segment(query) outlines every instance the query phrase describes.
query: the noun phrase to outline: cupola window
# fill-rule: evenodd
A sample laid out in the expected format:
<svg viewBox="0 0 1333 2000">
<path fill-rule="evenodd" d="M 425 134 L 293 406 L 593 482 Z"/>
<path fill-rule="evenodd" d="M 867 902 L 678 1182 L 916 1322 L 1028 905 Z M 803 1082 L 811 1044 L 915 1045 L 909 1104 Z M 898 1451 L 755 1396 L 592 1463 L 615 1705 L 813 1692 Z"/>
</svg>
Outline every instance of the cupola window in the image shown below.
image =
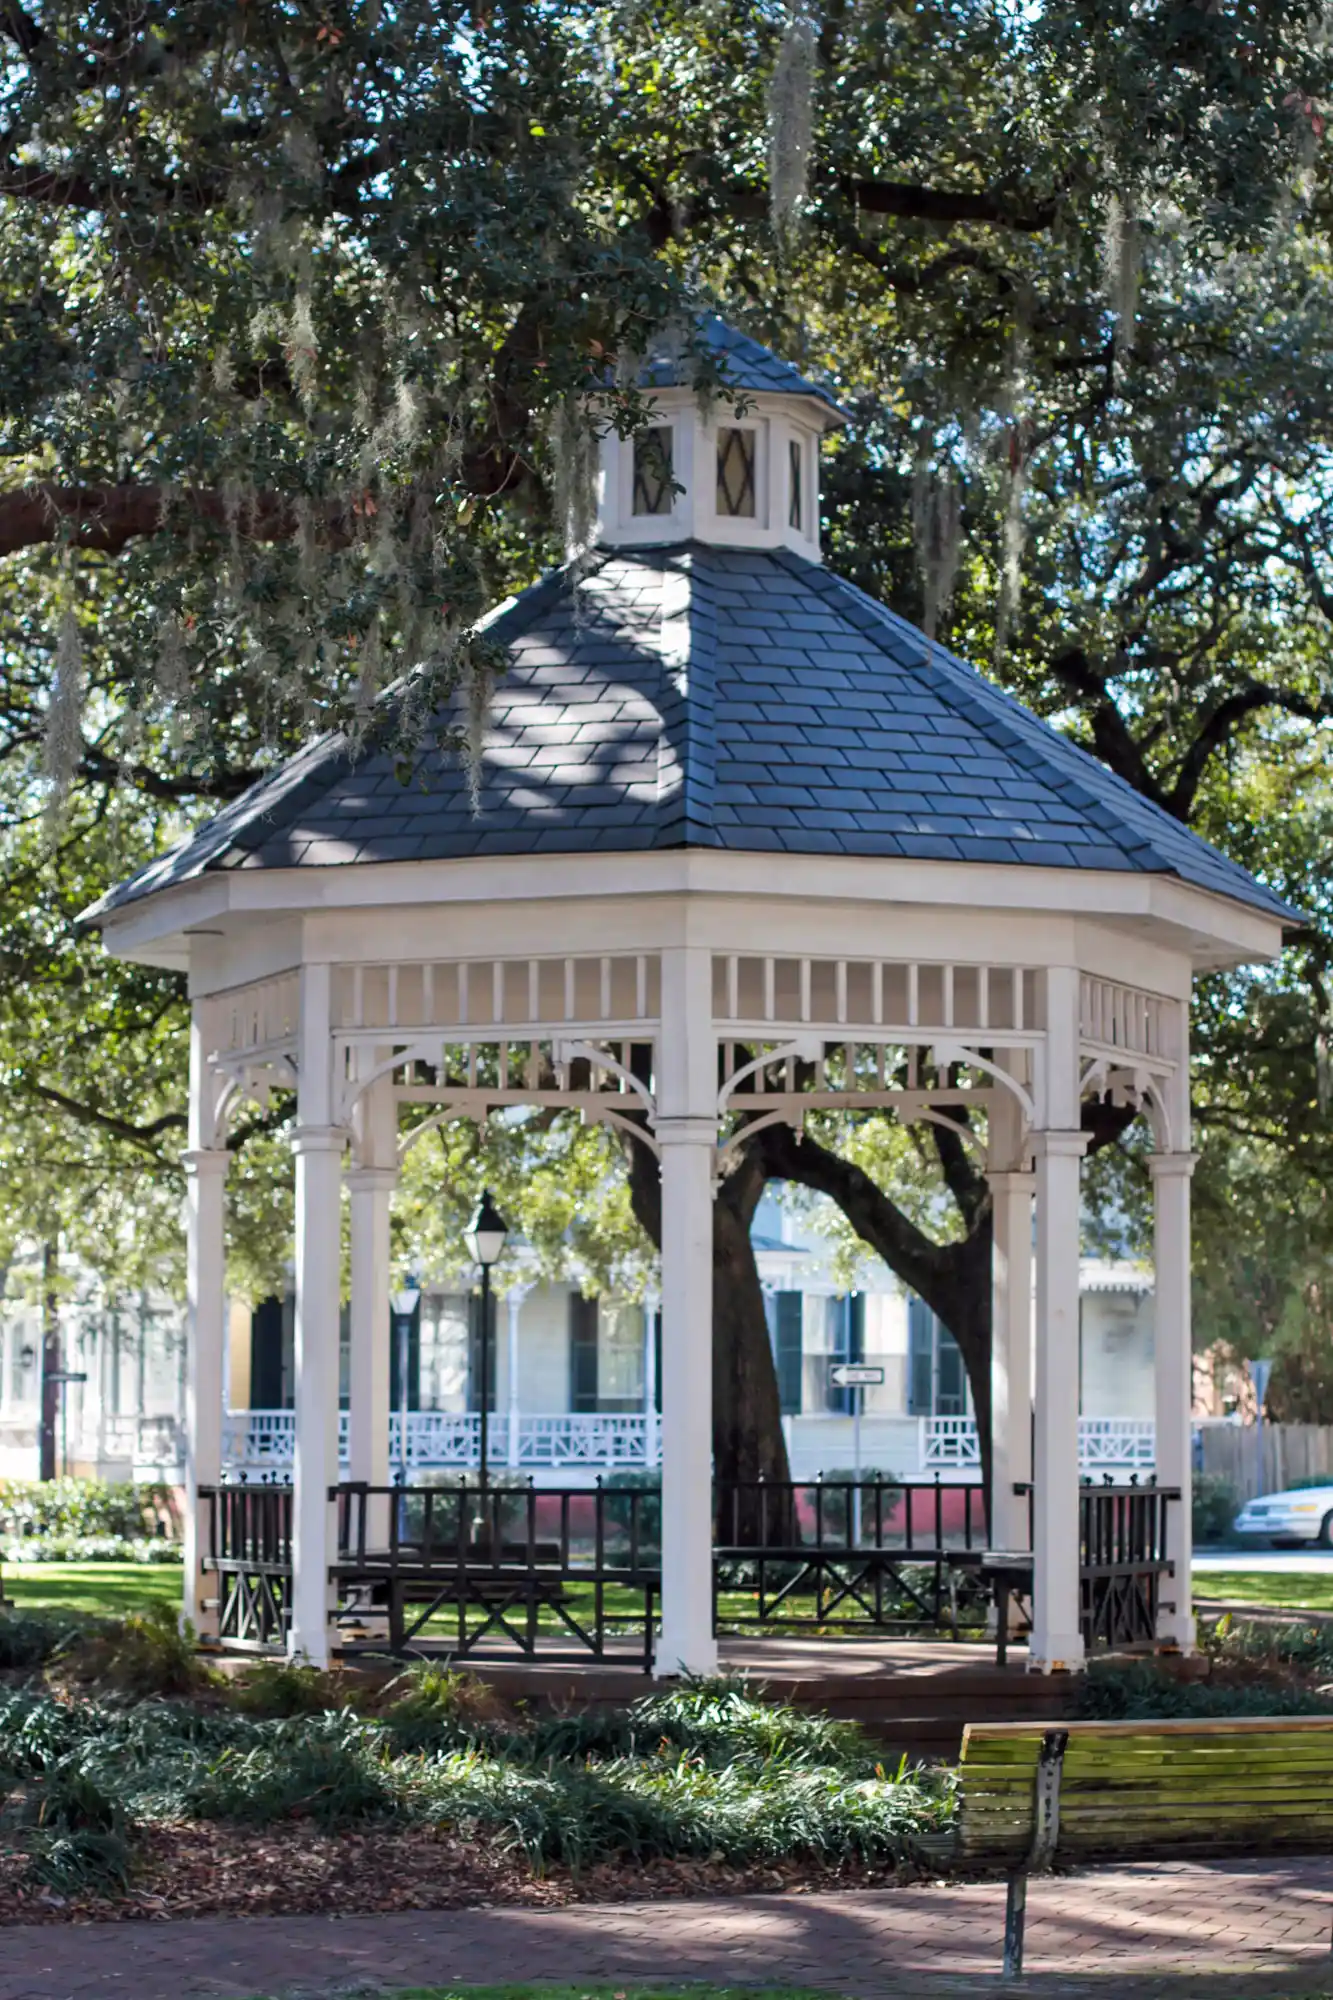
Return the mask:
<svg viewBox="0 0 1333 2000">
<path fill-rule="evenodd" d="M 754 430 L 734 426 L 721 428 L 718 433 L 716 513 L 723 518 L 754 518 L 756 511 L 756 435 Z"/>
<path fill-rule="evenodd" d="M 653 426 L 635 439 L 633 465 L 633 515 L 638 516 L 666 516 L 672 512 L 674 493 L 672 441 L 672 428 L 668 426 Z"/>
<path fill-rule="evenodd" d="M 802 453 L 800 440 L 791 439 L 788 446 L 789 476 L 789 526 L 799 532 L 803 530 Z"/>
</svg>

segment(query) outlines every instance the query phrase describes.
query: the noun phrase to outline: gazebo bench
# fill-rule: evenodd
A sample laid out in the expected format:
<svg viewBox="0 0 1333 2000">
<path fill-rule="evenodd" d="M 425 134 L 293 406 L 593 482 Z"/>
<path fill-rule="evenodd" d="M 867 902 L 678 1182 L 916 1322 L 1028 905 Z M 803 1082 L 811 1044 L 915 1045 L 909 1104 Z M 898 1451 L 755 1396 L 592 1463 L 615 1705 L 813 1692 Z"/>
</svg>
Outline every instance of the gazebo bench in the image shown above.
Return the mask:
<svg viewBox="0 0 1333 2000">
<path fill-rule="evenodd" d="M 1333 1850 L 1333 1716 L 1263 1719 L 1076 1722 L 1054 1727 L 1030 1723 L 970 1724 L 964 1730 L 959 1773 L 959 1819 L 954 1857 L 958 1862 L 1005 1865 L 1009 1872 L 1004 1949 L 1004 1977 L 1021 1976 L 1027 1877 L 1058 1862 L 1099 1858 L 1134 1859 L 1268 1852 L 1276 1849 Z"/>
</svg>

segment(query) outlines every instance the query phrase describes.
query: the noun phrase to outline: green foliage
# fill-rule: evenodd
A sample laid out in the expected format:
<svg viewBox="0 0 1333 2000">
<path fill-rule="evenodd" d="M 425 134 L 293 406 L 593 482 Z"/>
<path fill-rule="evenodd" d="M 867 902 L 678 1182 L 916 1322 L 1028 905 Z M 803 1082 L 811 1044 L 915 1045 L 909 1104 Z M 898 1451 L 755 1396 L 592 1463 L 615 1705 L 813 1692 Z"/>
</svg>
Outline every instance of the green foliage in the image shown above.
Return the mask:
<svg viewBox="0 0 1333 2000">
<path fill-rule="evenodd" d="M 135 1699 L 187 1694 L 208 1686 L 215 1677 L 196 1654 L 194 1635 L 169 1604 L 159 1603 L 79 1638 L 63 1655 L 58 1666 L 61 1676 L 68 1684 L 101 1687 Z"/>
<path fill-rule="evenodd" d="M 172 1518 L 168 1491 L 160 1486 L 109 1483 L 93 1479 L 66 1477 L 47 1482 L 8 1479 L 0 1480 L 0 1539 L 35 1537 L 55 1540 L 114 1539 L 138 1543 Z"/>
<path fill-rule="evenodd" d="M 1333 1695 L 1307 1686 L 1257 1674 L 1244 1680 L 1185 1680 L 1145 1663 L 1123 1668 L 1092 1667 L 1078 1688 L 1078 1714 L 1081 1719 L 1106 1720 L 1243 1717 L 1333 1713 Z"/>
<path fill-rule="evenodd" d="M 182 1545 L 158 1537 L 82 1536 L 32 1536 L 0 1544 L 0 1561 L 13 1564 L 56 1563 L 61 1564 L 103 1562 L 151 1565 L 179 1565 L 182 1560 Z"/>
<path fill-rule="evenodd" d="M 90 1799 L 105 1793 L 119 1815 L 112 1830 L 181 1815 L 261 1826 L 301 1819 L 332 1828 L 379 1820 L 453 1826 L 510 1846 L 538 1867 L 664 1856 L 720 1857 L 739 1864 L 770 1860 L 891 1862 L 909 1858 L 951 1822 L 950 1781 L 927 1773 L 887 1775 L 857 1727 L 761 1700 L 734 1683 L 703 1683 L 647 1699 L 626 1710 L 541 1718 L 509 1717 L 468 1677 L 423 1667 L 402 1678 L 372 1716 L 343 1708 L 263 1718 L 233 1698 L 203 1707 L 176 1700 L 102 1703 L 97 1693 L 74 1705 L 30 1693 L 0 1696 L 0 1767 L 34 1791 L 78 1776 Z"/>
<path fill-rule="evenodd" d="M 87 1620 L 56 1612 L 26 1610 L 4 1602 L 0 1607 L 0 1671 L 23 1671 L 41 1666 L 55 1657 L 75 1639 L 86 1635 L 88 1628 Z"/>
<path fill-rule="evenodd" d="M 340 1705 L 347 1697 L 345 1676 L 290 1662 L 263 1660 L 256 1665 L 242 1678 L 232 1683 L 230 1697 L 232 1704 L 243 1713 L 276 1717 L 289 1717 L 321 1714 Z"/>
<path fill-rule="evenodd" d="M 1240 1508 L 1240 1498 L 1232 1484 L 1222 1476 L 1195 1472 L 1192 1483 L 1192 1517 L 1195 1543 L 1215 1543 L 1224 1541 L 1229 1537 L 1234 1519 Z"/>
</svg>

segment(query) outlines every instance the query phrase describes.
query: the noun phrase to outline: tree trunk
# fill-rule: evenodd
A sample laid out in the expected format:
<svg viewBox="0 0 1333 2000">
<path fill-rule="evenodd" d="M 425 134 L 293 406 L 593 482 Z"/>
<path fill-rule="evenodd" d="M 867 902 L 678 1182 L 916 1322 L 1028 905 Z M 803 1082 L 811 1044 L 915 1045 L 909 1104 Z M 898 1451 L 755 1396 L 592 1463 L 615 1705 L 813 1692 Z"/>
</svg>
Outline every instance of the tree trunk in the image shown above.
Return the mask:
<svg viewBox="0 0 1333 2000">
<path fill-rule="evenodd" d="M 735 1176 L 720 1189 L 714 1208 L 713 1436 L 715 1468 L 719 1491 L 718 1537 L 725 1544 L 757 1545 L 765 1533 L 787 1539 L 785 1499 L 775 1515 L 773 1499 L 758 1492 L 757 1481 L 788 1483 L 791 1471 L 782 1427 L 777 1374 L 750 1230 L 754 1203 L 735 1198 Z"/>
<path fill-rule="evenodd" d="M 57 1476 L 57 1437 L 63 1387 L 58 1379 L 62 1371 L 58 1289 L 59 1251 L 56 1242 L 47 1241 L 42 1248 L 41 1374 L 39 1446 L 39 1479 L 52 1482 Z"/>
</svg>

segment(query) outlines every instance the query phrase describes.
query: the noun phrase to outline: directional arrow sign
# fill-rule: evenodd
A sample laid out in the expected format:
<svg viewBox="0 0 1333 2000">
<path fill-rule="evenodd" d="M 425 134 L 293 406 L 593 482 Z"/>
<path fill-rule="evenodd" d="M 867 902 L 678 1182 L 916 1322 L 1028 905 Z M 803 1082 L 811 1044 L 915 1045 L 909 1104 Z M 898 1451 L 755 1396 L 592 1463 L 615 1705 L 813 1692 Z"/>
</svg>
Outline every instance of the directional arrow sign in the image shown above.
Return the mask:
<svg viewBox="0 0 1333 2000">
<path fill-rule="evenodd" d="M 866 1387 L 883 1385 L 885 1378 L 885 1369 L 879 1365 L 839 1363 L 830 1367 L 830 1380 L 833 1385 L 839 1387 L 861 1386 Z"/>
</svg>

